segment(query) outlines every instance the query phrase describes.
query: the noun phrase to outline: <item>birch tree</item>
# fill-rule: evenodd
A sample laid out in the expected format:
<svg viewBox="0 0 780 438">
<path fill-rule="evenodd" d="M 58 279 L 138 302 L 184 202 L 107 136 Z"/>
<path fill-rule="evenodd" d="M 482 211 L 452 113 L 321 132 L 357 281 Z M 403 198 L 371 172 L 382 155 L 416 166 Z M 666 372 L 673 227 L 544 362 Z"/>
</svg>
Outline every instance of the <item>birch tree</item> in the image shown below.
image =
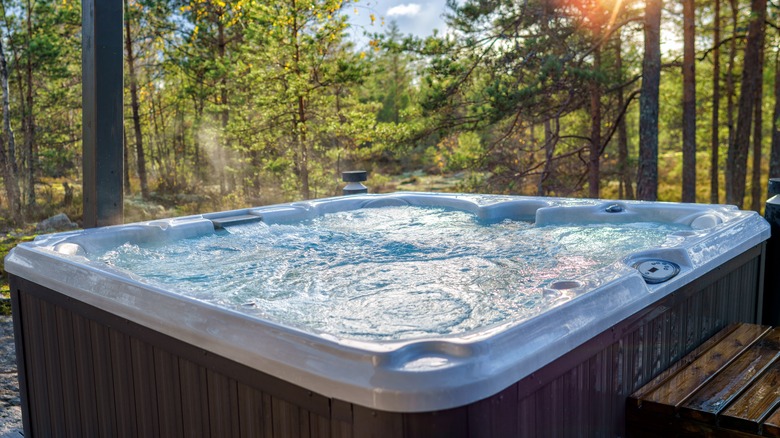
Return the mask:
<svg viewBox="0 0 780 438">
<path fill-rule="evenodd" d="M 2 88 L 2 106 L 3 130 L 2 143 L 0 143 L 0 168 L 3 178 L 9 210 L 15 223 L 22 223 L 22 213 L 18 179 L 18 168 L 16 162 L 16 153 L 15 138 L 13 130 L 11 126 L 11 118 L 9 100 L 8 73 L 4 48 L 0 36 L 0 84 Z"/>
</svg>

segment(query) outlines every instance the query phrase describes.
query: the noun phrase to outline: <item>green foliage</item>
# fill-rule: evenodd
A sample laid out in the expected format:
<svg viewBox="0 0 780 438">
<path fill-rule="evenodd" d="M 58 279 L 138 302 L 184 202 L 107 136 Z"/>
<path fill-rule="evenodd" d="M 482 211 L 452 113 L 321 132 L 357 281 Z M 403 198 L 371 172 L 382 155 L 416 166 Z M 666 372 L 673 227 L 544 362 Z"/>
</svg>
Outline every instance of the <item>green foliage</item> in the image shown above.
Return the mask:
<svg viewBox="0 0 780 438">
<path fill-rule="evenodd" d="M 463 173 L 456 186 L 466 191 L 584 196 L 595 93 L 601 114 L 602 155 L 602 196 L 616 197 L 618 176 L 625 169 L 635 174 L 639 115 L 636 100 L 642 53 L 641 1 L 449 1 L 448 32 L 419 40 L 402 34 L 393 21 L 365 47 L 355 47 L 348 17 L 357 1 L 349 0 L 251 1 L 169 0 L 128 0 L 127 10 L 135 56 L 143 144 L 153 201 L 164 206 L 163 212 L 130 202 L 130 218 L 237 207 L 340 193 L 339 171 L 365 167 L 383 187 L 393 187 L 390 175 L 425 169 L 441 178 Z M 29 89 L 33 97 L 36 203 L 26 220 L 62 210 L 79 217 L 79 191 L 65 206 L 60 189 L 63 180 L 75 187 L 81 176 L 81 117 L 80 4 L 71 0 L 32 1 L 31 31 L 26 24 L 27 1 L 3 0 L 4 18 L 0 27 L 8 56 L 11 122 L 20 150 Z M 661 150 L 661 195 L 668 200 L 676 199 L 680 179 L 681 95 L 679 67 L 664 69 L 661 86 L 660 140 Z M 712 4 L 700 4 L 697 76 L 697 139 L 700 150 L 709 151 L 711 100 L 712 51 L 709 45 Z M 621 116 L 627 121 L 629 158 L 620 163 L 614 129 Z M 133 147 L 126 163 L 131 192 L 138 191 L 138 158 Z M 707 188 L 708 152 L 698 157 L 699 201 Z M 721 102 L 721 165 L 726 157 L 725 96 Z M 136 145 L 129 104 L 125 106 L 127 145 Z M 672 39 L 679 26 L 670 12 L 664 33 Z M 764 115 L 772 113 L 772 87 L 765 86 Z M 618 92 L 634 98 L 624 115 L 618 103 Z M 724 2 L 723 39 L 732 32 Z M 777 32 L 769 28 L 767 47 L 776 47 Z M 16 162 L 25 173 L 26 158 L 17 150 Z M 617 38 L 621 41 L 622 68 L 617 68 Z M 678 53 L 664 52 L 664 62 L 672 65 Z M 739 15 L 736 32 L 743 32 L 747 17 Z M 720 46 L 723 76 L 728 44 Z M 772 66 L 765 67 L 765 84 L 773 81 Z M 24 76 L 28 60 L 33 69 L 31 82 Z M 766 116 L 765 132 L 770 133 L 772 120 Z M 742 68 L 737 57 L 735 77 Z M 453 183 L 432 188 L 452 189 Z M 744 43 L 738 38 L 738 54 Z"/>
<path fill-rule="evenodd" d="M 452 152 L 448 169 L 453 171 L 471 169 L 476 168 L 485 151 L 480 140 L 479 135 L 473 132 L 464 132 L 458 136 L 457 146 Z"/>
<path fill-rule="evenodd" d="M 0 316 L 11 316 L 11 309 L 10 298 L 8 298 L 8 292 L 7 290 L 8 286 L 4 285 L 0 287 Z"/>
<path fill-rule="evenodd" d="M 476 133 L 472 132 L 464 132 L 457 135 L 446 138 L 437 145 L 427 148 L 426 153 L 426 159 L 430 167 L 439 171 L 452 172 L 475 169 L 484 155 L 485 151 L 482 145 L 480 136 Z"/>
<path fill-rule="evenodd" d="M 65 147 L 58 148 L 46 148 L 41 150 L 39 154 L 40 168 L 43 176 L 54 178 L 61 178 L 67 176 L 72 176 L 76 169 L 75 150 Z"/>
</svg>

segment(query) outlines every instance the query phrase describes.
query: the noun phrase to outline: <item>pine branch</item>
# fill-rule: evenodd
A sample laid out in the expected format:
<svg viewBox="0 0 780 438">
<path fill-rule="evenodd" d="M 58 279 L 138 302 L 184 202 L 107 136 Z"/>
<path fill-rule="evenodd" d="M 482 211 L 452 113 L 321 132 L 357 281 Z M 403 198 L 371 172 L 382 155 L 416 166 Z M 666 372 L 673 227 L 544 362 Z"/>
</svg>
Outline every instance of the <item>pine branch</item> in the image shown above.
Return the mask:
<svg viewBox="0 0 780 438">
<path fill-rule="evenodd" d="M 710 53 L 719 48 L 723 45 L 735 39 L 743 39 L 747 36 L 744 34 L 737 34 L 722 40 L 717 44 L 709 48 L 702 53 L 701 57 L 698 58 L 697 61 L 702 61 L 706 59 Z M 778 27 L 773 25 L 767 21 L 767 24 L 776 28 Z"/>
</svg>

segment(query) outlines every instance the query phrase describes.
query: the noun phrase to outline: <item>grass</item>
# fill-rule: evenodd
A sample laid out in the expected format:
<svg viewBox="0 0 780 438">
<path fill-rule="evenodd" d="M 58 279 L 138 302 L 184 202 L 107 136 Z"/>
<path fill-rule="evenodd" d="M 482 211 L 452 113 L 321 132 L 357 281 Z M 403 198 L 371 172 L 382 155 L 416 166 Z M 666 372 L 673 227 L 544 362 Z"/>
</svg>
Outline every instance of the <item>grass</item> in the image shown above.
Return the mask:
<svg viewBox="0 0 780 438">
<path fill-rule="evenodd" d="M 10 292 L 9 289 L 8 284 L 3 284 L 0 288 L 0 316 L 7 316 L 11 314 Z"/>
</svg>

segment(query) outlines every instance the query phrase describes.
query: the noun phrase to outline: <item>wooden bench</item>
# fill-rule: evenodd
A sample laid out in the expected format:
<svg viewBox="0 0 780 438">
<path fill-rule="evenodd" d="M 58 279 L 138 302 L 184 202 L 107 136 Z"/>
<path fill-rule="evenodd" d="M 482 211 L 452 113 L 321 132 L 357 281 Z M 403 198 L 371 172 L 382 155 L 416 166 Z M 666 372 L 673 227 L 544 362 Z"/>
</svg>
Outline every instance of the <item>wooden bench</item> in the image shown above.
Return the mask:
<svg viewBox="0 0 780 438">
<path fill-rule="evenodd" d="M 629 397 L 627 404 L 627 434 L 634 437 L 657 436 L 759 436 L 780 437 L 780 329 L 750 324 L 734 324 L 725 328 Z"/>
</svg>

